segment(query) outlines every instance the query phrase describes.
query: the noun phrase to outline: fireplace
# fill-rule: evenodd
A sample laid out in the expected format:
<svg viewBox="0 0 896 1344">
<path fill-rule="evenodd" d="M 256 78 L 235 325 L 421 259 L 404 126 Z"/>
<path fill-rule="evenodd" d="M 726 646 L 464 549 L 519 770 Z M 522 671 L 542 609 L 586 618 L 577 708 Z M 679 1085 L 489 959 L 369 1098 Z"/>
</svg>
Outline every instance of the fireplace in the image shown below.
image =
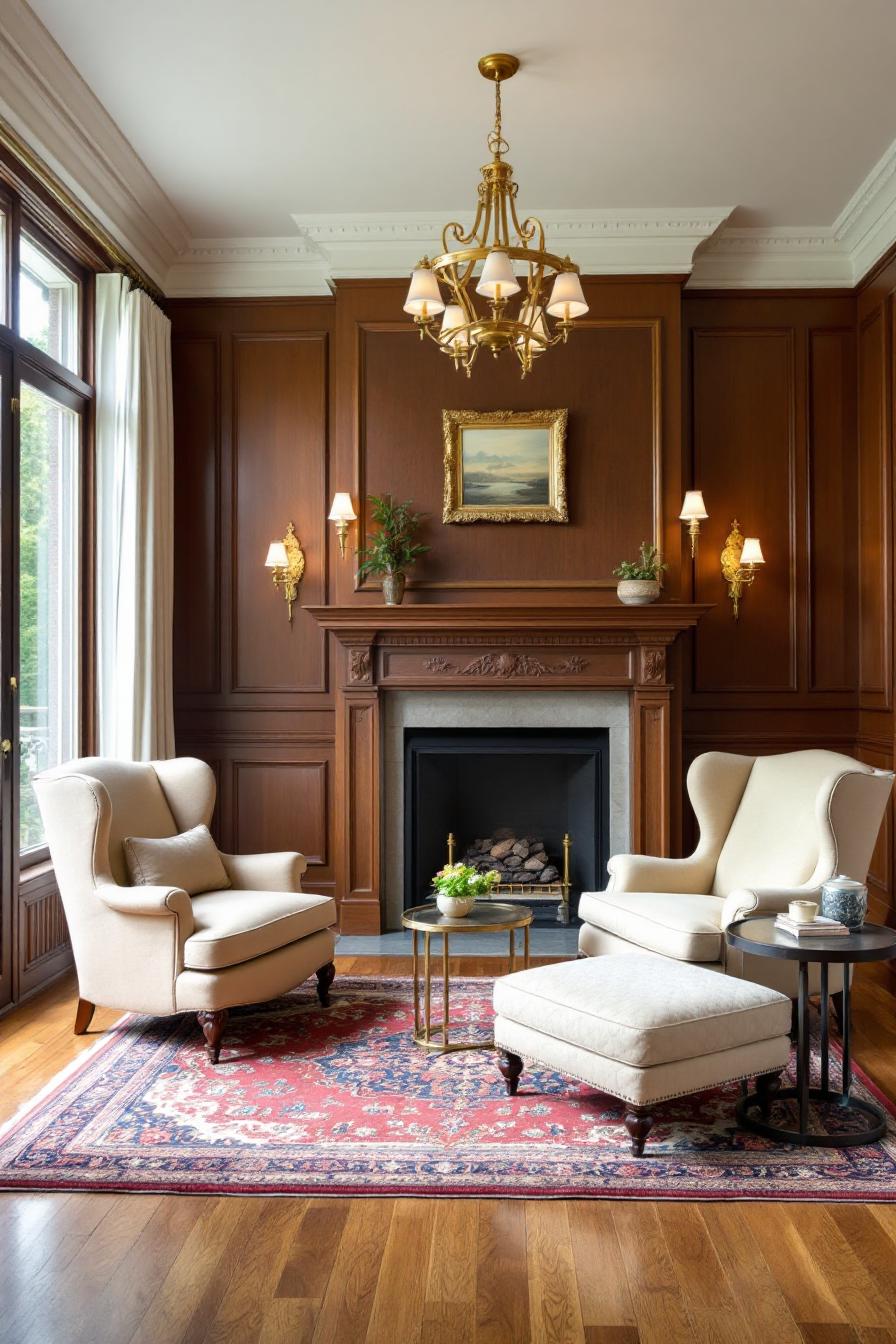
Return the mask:
<svg viewBox="0 0 896 1344">
<path fill-rule="evenodd" d="M 356 934 L 397 927 L 405 897 L 403 737 L 395 740 L 392 723 L 401 713 L 428 714 L 428 721 L 401 725 L 465 730 L 476 727 L 603 727 L 610 717 L 609 851 L 667 855 L 672 851 L 681 739 L 674 705 L 675 641 L 710 608 L 666 601 L 635 609 L 616 603 L 607 595 L 518 606 L 513 598 L 496 602 L 413 601 L 395 608 L 359 599 L 349 606 L 305 608 L 323 627 L 333 632 L 337 644 L 334 785 L 336 891 L 342 932 Z M 595 854 L 596 887 L 603 887 L 605 875 Z M 483 705 L 472 720 L 467 710 L 471 698 Z M 496 708 L 512 704 L 498 719 Z"/>
<path fill-rule="evenodd" d="M 404 734 L 404 907 L 420 904 L 430 895 L 432 874 L 447 860 L 447 835 L 454 836 L 454 857 L 498 869 L 503 883 L 513 888 L 499 897 L 519 900 L 553 920 L 574 914 L 579 892 L 601 886 L 609 849 L 608 729 L 500 728 L 408 729 Z M 570 909 L 560 899 L 564 857 L 564 838 L 568 836 L 572 843 L 569 849 Z M 494 847 L 484 848 L 484 838 L 494 840 Z"/>
</svg>

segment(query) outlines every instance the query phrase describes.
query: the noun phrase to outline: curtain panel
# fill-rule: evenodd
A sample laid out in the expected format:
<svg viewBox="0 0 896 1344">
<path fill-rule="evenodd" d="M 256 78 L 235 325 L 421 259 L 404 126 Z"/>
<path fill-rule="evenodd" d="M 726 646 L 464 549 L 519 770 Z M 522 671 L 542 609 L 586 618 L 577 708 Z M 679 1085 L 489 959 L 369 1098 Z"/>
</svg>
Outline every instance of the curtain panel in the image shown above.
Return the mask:
<svg viewBox="0 0 896 1344">
<path fill-rule="evenodd" d="M 135 760 L 166 759 L 174 754 L 172 641 L 173 599 L 173 424 L 170 321 L 144 292 L 130 288 L 128 280 L 117 273 L 96 276 L 96 477 L 97 499 L 97 691 L 98 749 L 102 755 Z"/>
</svg>

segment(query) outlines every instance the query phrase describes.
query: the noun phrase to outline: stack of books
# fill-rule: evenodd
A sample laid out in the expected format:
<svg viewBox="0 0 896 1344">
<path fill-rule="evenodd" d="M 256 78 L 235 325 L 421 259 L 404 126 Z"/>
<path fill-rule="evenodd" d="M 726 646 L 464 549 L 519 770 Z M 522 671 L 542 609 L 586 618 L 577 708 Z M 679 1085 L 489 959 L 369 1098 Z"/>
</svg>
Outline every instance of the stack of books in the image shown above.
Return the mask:
<svg viewBox="0 0 896 1344">
<path fill-rule="evenodd" d="M 850 932 L 846 925 L 838 921 L 820 916 L 816 916 L 811 922 L 795 922 L 787 913 L 781 913 L 776 918 L 775 923 L 776 927 L 797 938 L 812 937 L 820 937 L 849 936 Z"/>
</svg>

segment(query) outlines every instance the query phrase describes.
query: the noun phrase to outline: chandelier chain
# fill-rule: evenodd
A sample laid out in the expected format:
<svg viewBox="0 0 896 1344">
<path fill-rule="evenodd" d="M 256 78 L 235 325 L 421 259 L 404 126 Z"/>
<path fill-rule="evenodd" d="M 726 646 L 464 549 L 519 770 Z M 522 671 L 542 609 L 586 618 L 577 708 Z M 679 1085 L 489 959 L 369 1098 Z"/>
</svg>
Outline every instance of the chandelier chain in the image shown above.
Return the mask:
<svg viewBox="0 0 896 1344">
<path fill-rule="evenodd" d="M 508 152 L 509 145 L 502 135 L 501 79 L 495 78 L 495 116 L 493 130 L 487 139 L 487 143 L 496 160 L 500 160 L 502 155 Z"/>
</svg>

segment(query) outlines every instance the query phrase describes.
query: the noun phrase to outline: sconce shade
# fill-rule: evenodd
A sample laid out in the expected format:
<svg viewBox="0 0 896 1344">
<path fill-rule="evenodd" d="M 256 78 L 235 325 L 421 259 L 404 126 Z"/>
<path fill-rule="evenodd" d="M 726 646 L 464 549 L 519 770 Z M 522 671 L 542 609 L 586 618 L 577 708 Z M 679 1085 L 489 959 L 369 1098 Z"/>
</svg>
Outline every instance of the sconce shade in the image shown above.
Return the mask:
<svg viewBox="0 0 896 1344">
<path fill-rule="evenodd" d="M 346 492 L 335 492 L 331 508 L 327 520 L 351 522 L 356 520 L 357 516 L 354 510 L 350 495 Z"/>
<path fill-rule="evenodd" d="M 520 286 L 514 275 L 511 261 L 504 251 L 493 248 L 486 258 L 479 281 L 476 287 L 476 292 L 492 300 L 508 298 L 519 292 Z"/>
<path fill-rule="evenodd" d="M 437 279 L 430 267 L 419 267 L 414 269 L 404 307 L 404 311 L 416 317 L 421 316 L 433 317 L 442 312 L 445 306 L 441 296 Z"/>
<path fill-rule="evenodd" d="M 556 275 L 547 309 L 548 314 L 564 321 L 583 316 L 590 310 L 585 300 L 579 276 L 576 271 L 562 271 Z"/>
<path fill-rule="evenodd" d="M 684 521 L 699 520 L 704 520 L 708 518 L 701 490 L 692 490 L 685 493 L 682 509 L 679 515 L 680 520 Z"/>
<path fill-rule="evenodd" d="M 740 558 L 740 562 L 741 566 L 748 565 L 764 564 L 764 559 L 759 540 L 754 537 L 746 537 L 744 543 Z"/>
<path fill-rule="evenodd" d="M 285 544 L 281 541 L 273 541 L 270 544 L 265 562 L 265 567 L 274 568 L 286 568 L 288 564 L 288 559 Z"/>
</svg>

